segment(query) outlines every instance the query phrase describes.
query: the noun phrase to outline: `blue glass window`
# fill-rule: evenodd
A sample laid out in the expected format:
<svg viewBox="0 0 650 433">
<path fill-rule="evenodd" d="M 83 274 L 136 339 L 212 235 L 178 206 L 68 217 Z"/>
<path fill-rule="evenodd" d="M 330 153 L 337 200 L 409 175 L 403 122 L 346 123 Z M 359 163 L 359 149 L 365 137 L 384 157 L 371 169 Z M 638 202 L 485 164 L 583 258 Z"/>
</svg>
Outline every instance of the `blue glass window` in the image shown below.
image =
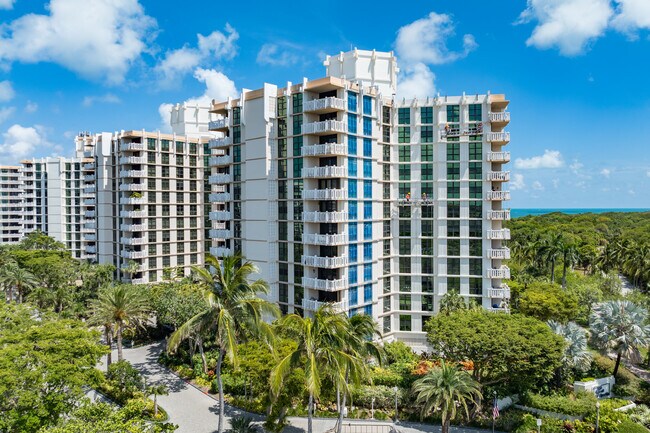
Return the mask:
<svg viewBox="0 0 650 433">
<path fill-rule="evenodd" d="M 372 155 L 372 140 L 368 138 L 364 138 L 363 141 L 363 152 L 365 157 L 371 157 Z"/>
<path fill-rule="evenodd" d="M 368 305 L 364 306 L 364 314 L 370 316 L 372 316 L 372 305 Z"/>
<path fill-rule="evenodd" d="M 357 220 L 358 218 L 358 209 L 357 202 L 355 201 L 349 201 L 348 204 L 348 213 L 349 219 L 353 220 Z"/>
<path fill-rule="evenodd" d="M 369 136 L 372 135 L 372 125 L 371 118 L 367 117 L 363 117 L 363 135 Z"/>
<path fill-rule="evenodd" d="M 363 163 L 363 174 L 364 178 L 372 178 L 372 161 L 370 160 L 364 160 Z"/>
<path fill-rule="evenodd" d="M 357 94 L 353 92 L 348 92 L 348 110 L 353 112 L 357 112 Z"/>
<path fill-rule="evenodd" d="M 350 266 L 349 269 L 349 284 L 351 285 L 356 284 L 358 280 L 357 271 L 357 267 L 356 265 L 354 266 Z"/>
<path fill-rule="evenodd" d="M 366 240 L 370 240 L 372 237 L 372 223 L 367 222 L 365 223 L 364 224 L 364 239 Z"/>
<path fill-rule="evenodd" d="M 364 180 L 363 187 L 364 194 L 364 198 L 372 198 L 372 181 L 370 180 Z M 355 195 L 356 193 L 356 184 L 355 186 Z M 357 195 L 353 196 L 356 197 L 356 196 Z"/>
<path fill-rule="evenodd" d="M 357 137 L 353 136 L 348 136 L 348 154 L 352 155 L 356 155 L 357 153 Z"/>
<path fill-rule="evenodd" d="M 348 114 L 348 132 L 356 134 L 357 132 L 357 116 L 353 114 Z"/>
<path fill-rule="evenodd" d="M 358 304 L 358 287 L 354 287 L 349 289 L 349 304 L 350 306 L 354 306 Z"/>
<path fill-rule="evenodd" d="M 348 157 L 348 175 L 351 177 L 356 177 L 357 175 L 357 159 L 352 157 Z"/>
<path fill-rule="evenodd" d="M 372 260 L 372 244 L 370 243 L 364 243 L 363 248 L 364 246 L 364 260 Z"/>
<path fill-rule="evenodd" d="M 357 251 L 358 249 L 356 244 L 351 244 L 353 245 L 349 245 L 349 258 L 351 263 L 357 262 L 358 254 L 357 256 Z"/>
<path fill-rule="evenodd" d="M 372 302 L 372 285 L 370 284 L 366 284 L 364 287 L 364 302 Z"/>
<path fill-rule="evenodd" d="M 370 96 L 363 96 L 363 113 L 366 114 L 371 115 L 372 113 L 372 100 Z"/>
<path fill-rule="evenodd" d="M 356 198 L 357 196 L 357 181 L 353 179 L 349 179 L 348 182 L 348 197 L 352 198 Z"/>
<path fill-rule="evenodd" d="M 372 279 L 372 264 L 365 264 L 364 267 L 364 281 L 371 281 Z"/>
<path fill-rule="evenodd" d="M 364 219 L 372 219 L 372 202 L 368 201 L 364 202 Z"/>
<path fill-rule="evenodd" d="M 352 241 L 356 241 L 357 239 L 357 223 L 349 223 L 349 240 Z"/>
</svg>

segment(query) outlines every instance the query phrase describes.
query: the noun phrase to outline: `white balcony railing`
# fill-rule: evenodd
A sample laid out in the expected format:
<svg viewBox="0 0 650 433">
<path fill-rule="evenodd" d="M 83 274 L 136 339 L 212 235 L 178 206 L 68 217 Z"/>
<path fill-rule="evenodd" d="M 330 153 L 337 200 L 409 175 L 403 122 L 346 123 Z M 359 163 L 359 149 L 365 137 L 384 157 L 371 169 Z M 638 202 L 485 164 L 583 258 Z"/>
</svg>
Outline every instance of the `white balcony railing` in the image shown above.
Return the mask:
<svg viewBox="0 0 650 433">
<path fill-rule="evenodd" d="M 146 176 L 147 175 L 146 171 L 142 170 L 121 170 L 119 174 L 120 177 L 123 178 L 129 177 L 132 178 L 142 178 Z"/>
<path fill-rule="evenodd" d="M 492 171 L 487 173 L 487 181 L 500 182 L 506 182 L 510 180 L 510 172 L 508 171 Z"/>
<path fill-rule="evenodd" d="M 303 222 L 328 223 L 335 223 L 344 222 L 348 220 L 348 213 L 344 211 L 325 212 L 317 211 L 304 211 L 303 214 Z"/>
<path fill-rule="evenodd" d="M 232 238 L 232 231 L 228 229 L 211 229 L 210 231 L 209 229 L 209 234 L 210 238 L 215 239 L 227 239 Z"/>
<path fill-rule="evenodd" d="M 87 206 L 95 206 L 96 204 L 96 199 L 94 198 L 88 198 L 84 199 L 84 205 Z"/>
<path fill-rule="evenodd" d="M 318 245 L 332 246 L 337 245 L 342 245 L 348 242 L 348 234 L 315 234 L 311 233 L 309 234 L 305 234 L 303 238 L 303 242 L 307 244 Z"/>
<path fill-rule="evenodd" d="M 317 122 L 305 123 L 303 126 L 303 134 L 315 134 L 334 133 L 338 132 L 345 133 L 347 130 L 346 125 L 344 121 L 332 120 L 326 120 Z"/>
<path fill-rule="evenodd" d="M 84 217 L 87 218 L 92 219 L 96 217 L 96 213 L 93 209 L 92 211 L 87 211 L 84 213 Z"/>
<path fill-rule="evenodd" d="M 147 158 L 145 157 L 128 156 L 124 156 L 119 158 L 119 164 L 146 164 L 147 162 Z"/>
<path fill-rule="evenodd" d="M 146 243 L 146 238 L 142 237 L 122 237 L 121 239 L 121 243 L 127 245 L 142 245 Z"/>
<path fill-rule="evenodd" d="M 220 130 L 228 128 L 228 119 L 229 118 L 226 117 L 212 121 L 209 122 L 208 129 L 211 130 Z"/>
<path fill-rule="evenodd" d="M 214 203 L 215 202 L 227 202 L 231 200 L 231 196 L 230 193 L 222 192 L 218 193 L 213 193 L 209 194 L 209 201 Z"/>
<path fill-rule="evenodd" d="M 313 189 L 311 190 L 303 190 L 302 198 L 308 200 L 343 200 L 347 198 L 347 189 Z"/>
<path fill-rule="evenodd" d="M 87 163 L 83 165 L 83 170 L 90 171 L 95 169 L 95 163 Z"/>
<path fill-rule="evenodd" d="M 143 183 L 131 183 L 127 184 L 122 184 L 119 186 L 119 190 L 122 191 L 141 191 L 145 190 L 145 186 L 147 186 Z"/>
<path fill-rule="evenodd" d="M 130 259 L 139 259 L 144 258 L 147 256 L 147 252 L 143 250 L 141 251 L 132 251 L 122 250 L 121 255 L 123 258 Z"/>
<path fill-rule="evenodd" d="M 230 248 L 222 247 L 211 247 L 210 250 L 210 254 L 216 257 L 221 257 L 232 256 L 232 251 Z"/>
<path fill-rule="evenodd" d="M 308 256 L 302 255 L 302 264 L 306 266 L 331 269 L 336 268 L 347 266 L 348 262 L 347 256 L 329 257 L 312 256 Z"/>
<path fill-rule="evenodd" d="M 145 143 L 126 142 L 122 142 L 119 147 L 120 151 L 141 151 L 145 150 Z"/>
<path fill-rule="evenodd" d="M 490 112 L 489 114 L 489 118 L 490 122 L 497 123 L 506 123 L 510 121 L 510 112 L 504 112 Z"/>
<path fill-rule="evenodd" d="M 227 147 L 231 145 L 233 140 L 229 137 L 220 137 L 222 138 L 218 138 L 210 139 L 208 144 L 211 149 Z"/>
<path fill-rule="evenodd" d="M 303 286 L 307 288 L 316 289 L 326 291 L 338 291 L 346 288 L 347 280 L 345 279 L 330 280 L 314 278 L 307 277 L 303 277 L 302 282 Z"/>
<path fill-rule="evenodd" d="M 302 178 L 311 178 L 334 177 L 347 177 L 347 167 L 341 166 L 328 166 L 324 167 L 311 167 L 302 169 Z"/>
<path fill-rule="evenodd" d="M 232 182 L 232 174 L 228 173 L 224 173 L 222 174 L 216 174 L 209 176 L 209 183 L 212 184 L 226 184 Z"/>
<path fill-rule="evenodd" d="M 141 232 L 146 230 L 146 226 L 143 224 L 132 224 L 124 223 L 120 225 L 120 229 L 121 231 L 130 232 Z"/>
<path fill-rule="evenodd" d="M 315 300 L 307 299 L 303 299 L 302 303 L 303 309 L 311 311 L 315 311 L 324 305 L 330 305 L 335 311 L 340 312 L 344 312 L 346 309 L 346 301 L 334 302 L 322 302 Z"/>
<path fill-rule="evenodd" d="M 508 132 L 491 132 L 486 135 L 487 142 L 503 142 L 505 143 L 510 141 L 510 133 Z"/>
<path fill-rule="evenodd" d="M 317 156 L 340 155 L 347 155 L 347 145 L 340 143 L 329 143 L 327 144 L 307 145 L 302 147 L 302 156 Z"/>
<path fill-rule="evenodd" d="M 137 210 L 124 210 L 120 212 L 120 217 L 125 218 L 143 218 L 147 215 L 146 211 L 141 210 L 135 211 Z"/>
<path fill-rule="evenodd" d="M 144 197 L 121 197 L 120 200 L 120 204 L 127 205 L 134 205 L 145 204 L 145 201 L 146 202 Z"/>
<path fill-rule="evenodd" d="M 508 209 L 506 210 L 494 210 L 488 211 L 487 216 L 488 220 L 498 220 L 502 221 L 511 219 L 510 210 Z"/>
<path fill-rule="evenodd" d="M 487 161 L 492 162 L 499 162 L 506 163 L 510 161 L 511 155 L 510 157 L 510 152 L 488 152 L 487 155 Z"/>
<path fill-rule="evenodd" d="M 491 298 L 496 298 L 509 299 L 511 296 L 509 287 L 505 284 L 501 284 L 501 288 L 492 288 L 488 289 L 488 296 Z"/>
<path fill-rule="evenodd" d="M 95 180 L 95 175 L 93 174 L 89 175 L 84 175 L 83 178 L 84 182 L 94 182 Z"/>
<path fill-rule="evenodd" d="M 510 230 L 508 229 L 499 229 L 495 230 L 487 230 L 486 235 L 487 233 L 487 239 L 496 240 L 509 240 L 510 238 Z"/>
<path fill-rule="evenodd" d="M 83 224 L 83 228 L 89 230 L 94 230 L 98 227 L 97 226 L 96 222 L 92 221 L 94 222 L 86 222 Z"/>
<path fill-rule="evenodd" d="M 486 277 L 488 278 L 501 279 L 509 279 L 510 277 L 510 270 L 507 266 L 503 266 L 499 268 L 488 268 L 486 271 Z"/>
<path fill-rule="evenodd" d="M 487 200 L 497 201 L 510 200 L 510 191 L 488 191 L 487 194 Z"/>
<path fill-rule="evenodd" d="M 488 257 L 491 259 L 498 259 L 503 260 L 510 259 L 510 250 L 511 249 L 503 247 L 505 248 L 488 249 Z"/>
<path fill-rule="evenodd" d="M 303 107 L 303 112 L 310 112 L 321 111 L 321 112 L 333 110 L 345 110 L 345 102 L 343 99 L 334 97 L 328 97 L 304 102 Z"/>
<path fill-rule="evenodd" d="M 85 250 L 86 254 L 96 254 L 97 250 L 96 246 L 86 246 Z"/>
<path fill-rule="evenodd" d="M 232 164 L 233 159 L 231 155 L 224 155 L 222 156 L 211 156 L 209 159 L 209 165 L 212 166 L 224 166 Z"/>
<path fill-rule="evenodd" d="M 209 219 L 213 221 L 226 221 L 232 219 L 232 213 L 229 211 L 214 211 L 209 213 Z"/>
</svg>

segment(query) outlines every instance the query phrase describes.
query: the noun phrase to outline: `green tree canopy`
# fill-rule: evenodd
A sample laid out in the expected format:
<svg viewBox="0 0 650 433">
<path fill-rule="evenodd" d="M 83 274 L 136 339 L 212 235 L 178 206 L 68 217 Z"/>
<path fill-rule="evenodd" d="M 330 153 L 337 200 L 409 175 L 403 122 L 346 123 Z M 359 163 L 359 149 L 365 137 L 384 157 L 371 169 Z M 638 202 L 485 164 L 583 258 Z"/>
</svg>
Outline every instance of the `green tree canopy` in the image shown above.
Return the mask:
<svg viewBox="0 0 650 433">
<path fill-rule="evenodd" d="M 526 315 L 531 316 L 543 321 L 553 320 L 561 322 L 566 322 L 574 318 L 578 309 L 578 299 L 574 294 L 563 290 L 558 285 L 540 282 L 536 282 L 529 285 L 528 289 L 523 292 L 519 299 L 518 307 L 520 312 Z"/>
</svg>

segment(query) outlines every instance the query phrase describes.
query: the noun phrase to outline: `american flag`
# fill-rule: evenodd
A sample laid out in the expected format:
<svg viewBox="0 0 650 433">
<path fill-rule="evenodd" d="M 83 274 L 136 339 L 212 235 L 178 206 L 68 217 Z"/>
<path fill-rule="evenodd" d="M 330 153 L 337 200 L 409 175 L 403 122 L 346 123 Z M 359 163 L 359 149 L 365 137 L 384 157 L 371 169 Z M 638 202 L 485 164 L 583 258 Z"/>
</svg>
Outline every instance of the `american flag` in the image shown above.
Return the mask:
<svg viewBox="0 0 650 433">
<path fill-rule="evenodd" d="M 497 398 L 495 396 L 493 404 L 493 412 L 492 410 L 493 419 L 495 419 L 499 417 L 499 410 L 497 402 Z"/>
</svg>

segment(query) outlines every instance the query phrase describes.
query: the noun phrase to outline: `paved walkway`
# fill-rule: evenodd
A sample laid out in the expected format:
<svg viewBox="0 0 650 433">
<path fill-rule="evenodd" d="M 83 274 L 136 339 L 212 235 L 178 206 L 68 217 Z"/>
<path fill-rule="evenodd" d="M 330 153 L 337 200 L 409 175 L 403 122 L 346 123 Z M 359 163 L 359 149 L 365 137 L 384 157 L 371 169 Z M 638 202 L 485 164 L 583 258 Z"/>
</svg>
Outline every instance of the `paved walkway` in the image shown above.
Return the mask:
<svg viewBox="0 0 650 433">
<path fill-rule="evenodd" d="M 124 357 L 145 376 L 148 384 L 157 383 L 165 384 L 169 390 L 169 395 L 158 397 L 159 404 L 168 412 L 171 422 L 179 426 L 177 433 L 216 433 L 218 422 L 218 401 L 187 383 L 165 368 L 160 365 L 157 361 L 164 344 L 161 342 L 135 348 L 124 348 Z M 404 433 L 440 433 L 440 426 L 413 423 L 398 423 L 398 429 Z M 289 417 L 290 426 L 283 430 L 287 433 L 300 433 L 306 431 L 308 419 L 299 417 Z M 336 419 L 322 419 L 318 418 L 314 420 L 314 433 L 323 433 L 335 426 Z M 225 429 L 229 428 L 229 418 L 246 413 L 240 410 L 226 405 L 226 412 Z M 451 427 L 451 433 L 487 433 L 488 430 Z M 258 415 L 250 415 L 261 423 L 264 418 Z M 117 360 L 116 353 L 112 359 Z"/>
</svg>

